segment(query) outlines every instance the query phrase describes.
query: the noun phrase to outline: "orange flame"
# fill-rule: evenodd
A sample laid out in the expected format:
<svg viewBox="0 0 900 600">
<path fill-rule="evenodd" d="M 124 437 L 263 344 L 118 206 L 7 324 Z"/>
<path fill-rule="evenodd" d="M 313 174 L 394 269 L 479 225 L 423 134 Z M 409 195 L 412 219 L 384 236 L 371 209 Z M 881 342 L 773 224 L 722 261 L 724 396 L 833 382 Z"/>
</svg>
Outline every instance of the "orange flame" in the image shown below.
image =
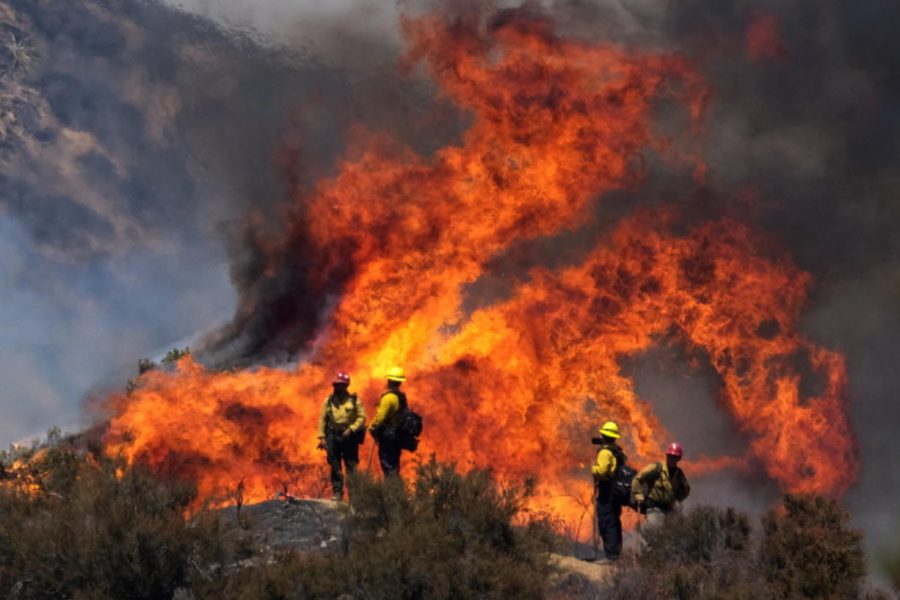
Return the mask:
<svg viewBox="0 0 900 600">
<path fill-rule="evenodd" d="M 537 474 L 540 504 L 576 523 L 590 494 L 586 444 L 599 422 L 613 417 L 626 430 L 625 444 L 636 462 L 655 459 L 668 436 L 648 404 L 635 395 L 633 382 L 621 373 L 619 361 L 661 343 L 676 343 L 699 356 L 708 356 L 722 383 L 721 401 L 749 442 L 749 457 L 698 457 L 689 467 L 697 473 L 758 459 L 768 475 L 790 490 L 840 494 L 855 478 L 856 458 L 852 443 L 832 433 L 849 431 L 845 402 L 846 374 L 842 356 L 814 345 L 795 330 L 811 279 L 783 257 L 758 250 L 763 246 L 744 226 L 728 220 L 697 226 L 680 236 L 674 212 L 638 216 L 623 223 L 580 264 L 557 272 L 537 270 L 505 300 L 467 315 L 462 309 L 465 287 L 484 275 L 486 262 L 516 241 L 564 233 L 583 223 L 592 201 L 605 192 L 640 182 L 642 149 L 667 147 L 651 130 L 649 114 L 661 96 L 679 101 L 692 121 L 701 118 L 707 90 L 686 61 L 668 56 L 640 55 L 555 37 L 549 21 L 504 10 L 486 23 L 430 17 L 403 22 L 411 47 L 408 65 L 422 60 L 445 94 L 472 114 L 473 122 L 460 144 L 422 158 L 384 134 L 359 136 L 336 177 L 320 183 L 272 254 L 291 252 L 293 235 L 313 241 L 315 278 L 326 282 L 349 263 L 353 269 L 306 359 L 292 371 L 263 368 L 232 373 L 211 372 L 185 358 L 174 373 L 150 372 L 130 396 L 119 398 L 107 439 L 109 451 L 198 482 L 201 498 L 226 504 L 241 479 L 246 503 L 268 498 L 285 485 L 298 494 L 318 494 L 325 488 L 324 457 L 315 449 L 315 425 L 333 372 L 347 369 L 371 412 L 383 371 L 393 363 L 407 367 L 410 400 L 425 417 L 426 431 L 419 453 L 470 466 L 493 467 L 502 479 Z"/>
<path fill-rule="evenodd" d="M 39 451 L 27 459 L 21 457 L 14 460 L 8 468 L 0 468 L 0 492 L 20 495 L 34 499 L 43 493 L 42 480 L 42 462 L 46 453 L 43 451 Z"/>
</svg>

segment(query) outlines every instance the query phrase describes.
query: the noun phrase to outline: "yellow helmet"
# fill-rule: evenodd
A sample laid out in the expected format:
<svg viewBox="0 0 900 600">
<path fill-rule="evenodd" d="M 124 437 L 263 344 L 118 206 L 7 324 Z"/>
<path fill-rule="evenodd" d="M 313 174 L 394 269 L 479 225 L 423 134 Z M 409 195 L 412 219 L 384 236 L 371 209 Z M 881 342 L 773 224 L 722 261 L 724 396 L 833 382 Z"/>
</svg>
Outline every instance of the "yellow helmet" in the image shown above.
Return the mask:
<svg viewBox="0 0 900 600">
<path fill-rule="evenodd" d="M 385 375 L 386 379 L 390 381 L 401 382 L 405 381 L 405 377 L 404 370 L 400 367 L 390 367 Z"/>
<path fill-rule="evenodd" d="M 601 435 L 615 439 L 621 438 L 620 437 L 618 425 L 614 422 L 610 421 L 605 422 L 599 430 L 599 432 Z"/>
</svg>

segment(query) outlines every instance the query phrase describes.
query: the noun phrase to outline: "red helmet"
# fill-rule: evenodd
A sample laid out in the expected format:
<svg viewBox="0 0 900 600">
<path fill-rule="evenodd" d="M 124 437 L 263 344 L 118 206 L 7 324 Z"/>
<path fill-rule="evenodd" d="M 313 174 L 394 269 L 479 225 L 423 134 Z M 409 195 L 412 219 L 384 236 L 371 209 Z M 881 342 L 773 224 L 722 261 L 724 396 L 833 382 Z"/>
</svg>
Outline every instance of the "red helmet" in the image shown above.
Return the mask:
<svg viewBox="0 0 900 600">
<path fill-rule="evenodd" d="M 332 383 L 335 385 L 339 384 L 348 385 L 349 387 L 350 381 L 350 374 L 341 371 L 336 374 L 334 378 Z"/>
<path fill-rule="evenodd" d="M 681 458 L 683 455 L 683 449 L 681 445 L 677 442 L 672 442 L 668 447 L 666 451 L 666 455 Z"/>
</svg>

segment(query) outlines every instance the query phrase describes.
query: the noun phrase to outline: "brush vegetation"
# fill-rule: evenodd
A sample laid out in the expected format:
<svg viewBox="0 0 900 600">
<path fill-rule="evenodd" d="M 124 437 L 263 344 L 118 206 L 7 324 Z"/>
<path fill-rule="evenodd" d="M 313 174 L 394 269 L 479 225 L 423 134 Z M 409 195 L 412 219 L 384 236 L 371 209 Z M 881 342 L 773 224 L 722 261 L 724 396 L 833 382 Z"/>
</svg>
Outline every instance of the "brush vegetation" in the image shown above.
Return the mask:
<svg viewBox="0 0 900 600">
<path fill-rule="evenodd" d="M 765 513 L 759 531 L 754 531 L 747 516 L 733 510 L 705 506 L 670 516 L 665 526 L 646 534 L 646 547 L 639 555 L 631 556 L 624 564 L 604 598 L 611 600 L 650 598 L 681 600 L 817 600 L 888 599 L 888 595 L 868 587 L 861 533 L 849 528 L 849 515 L 836 501 L 811 495 L 785 495 L 782 506 Z"/>
<path fill-rule="evenodd" d="M 744 513 L 704 506 L 672 517 L 666 526 L 648 535 L 646 547 L 638 554 L 625 556 L 607 585 L 570 573 L 560 573 L 550 555 L 561 547 L 560 528 L 548 517 L 526 509 L 533 485 L 503 486 L 484 470 L 460 474 L 453 466 L 431 460 L 417 465 L 407 486 L 397 480 L 377 483 L 363 474 L 352 479 L 352 495 L 344 515 L 341 543 L 324 551 L 262 551 L 242 546 L 227 532 L 221 512 L 195 509 L 195 491 L 190 484 L 160 480 L 149 473 L 53 432 L 51 445 L 0 453 L 0 599 L 69 599 L 266 599 L 573 598 L 769 599 L 774 600 L 888 598 L 866 588 L 861 535 L 848 527 L 848 515 L 836 502 L 813 496 L 785 496 L 783 506 L 766 514 L 756 530 Z"/>
<path fill-rule="evenodd" d="M 4 481 L 0 488 L 0 598 L 36 599 L 65 598 L 89 599 L 254 598 L 543 598 L 552 569 L 549 552 L 559 540 L 545 515 L 531 513 L 524 507 L 532 486 L 500 487 L 485 470 L 459 474 L 453 466 L 431 461 L 419 465 L 409 487 L 398 481 L 376 482 L 364 476 L 353 478 L 353 497 L 345 512 L 343 538 L 338 550 L 307 552 L 287 551 L 254 555 L 245 547 L 237 547 L 223 527 L 223 520 L 216 511 L 190 512 L 197 498 L 190 484 L 161 481 L 150 474 L 97 452 L 78 452 L 61 446 L 4 454 Z"/>
</svg>

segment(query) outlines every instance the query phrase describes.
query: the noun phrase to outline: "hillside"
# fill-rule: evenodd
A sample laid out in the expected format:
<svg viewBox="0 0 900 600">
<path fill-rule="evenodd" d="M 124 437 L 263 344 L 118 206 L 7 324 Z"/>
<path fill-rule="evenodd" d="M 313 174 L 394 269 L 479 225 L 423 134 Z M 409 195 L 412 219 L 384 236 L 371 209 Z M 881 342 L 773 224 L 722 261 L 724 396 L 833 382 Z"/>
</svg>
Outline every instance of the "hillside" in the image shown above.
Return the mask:
<svg viewBox="0 0 900 600">
<path fill-rule="evenodd" d="M 547 516 L 524 512 L 525 489 L 497 488 L 487 472 L 457 475 L 451 467 L 432 462 L 421 465 L 409 489 L 392 482 L 385 484 L 357 478 L 350 505 L 286 497 L 261 503 L 216 509 L 191 506 L 196 496 L 187 482 L 162 482 L 142 470 L 124 467 L 119 461 L 76 448 L 71 439 L 39 450 L 4 455 L 0 494 L 0 590 L 9 598 L 264 598 L 327 598 L 339 596 L 370 598 L 556 597 L 568 590 L 593 590 L 602 579 L 602 569 L 558 554 L 572 544 L 559 537 Z"/>
<path fill-rule="evenodd" d="M 626 556 L 613 568 L 575 559 L 563 524 L 551 516 L 526 509 L 530 487 L 499 486 L 488 472 L 457 473 L 454 466 L 428 461 L 410 470 L 408 485 L 356 478 L 349 504 L 284 496 L 263 503 L 214 509 L 194 506 L 196 496 L 189 482 L 163 482 L 142 471 L 82 448 L 70 438 L 36 451 L 4 454 L 0 496 L 0 589 L 5 597 L 21 599 L 66 598 L 386 598 L 650 598 L 699 599 L 730 598 L 880 600 L 890 597 L 867 586 L 859 533 L 847 528 L 848 514 L 831 500 L 786 496 L 783 509 L 769 511 L 758 528 L 741 512 L 694 506 L 647 539 L 645 548 L 635 535 L 626 540 Z"/>
</svg>

